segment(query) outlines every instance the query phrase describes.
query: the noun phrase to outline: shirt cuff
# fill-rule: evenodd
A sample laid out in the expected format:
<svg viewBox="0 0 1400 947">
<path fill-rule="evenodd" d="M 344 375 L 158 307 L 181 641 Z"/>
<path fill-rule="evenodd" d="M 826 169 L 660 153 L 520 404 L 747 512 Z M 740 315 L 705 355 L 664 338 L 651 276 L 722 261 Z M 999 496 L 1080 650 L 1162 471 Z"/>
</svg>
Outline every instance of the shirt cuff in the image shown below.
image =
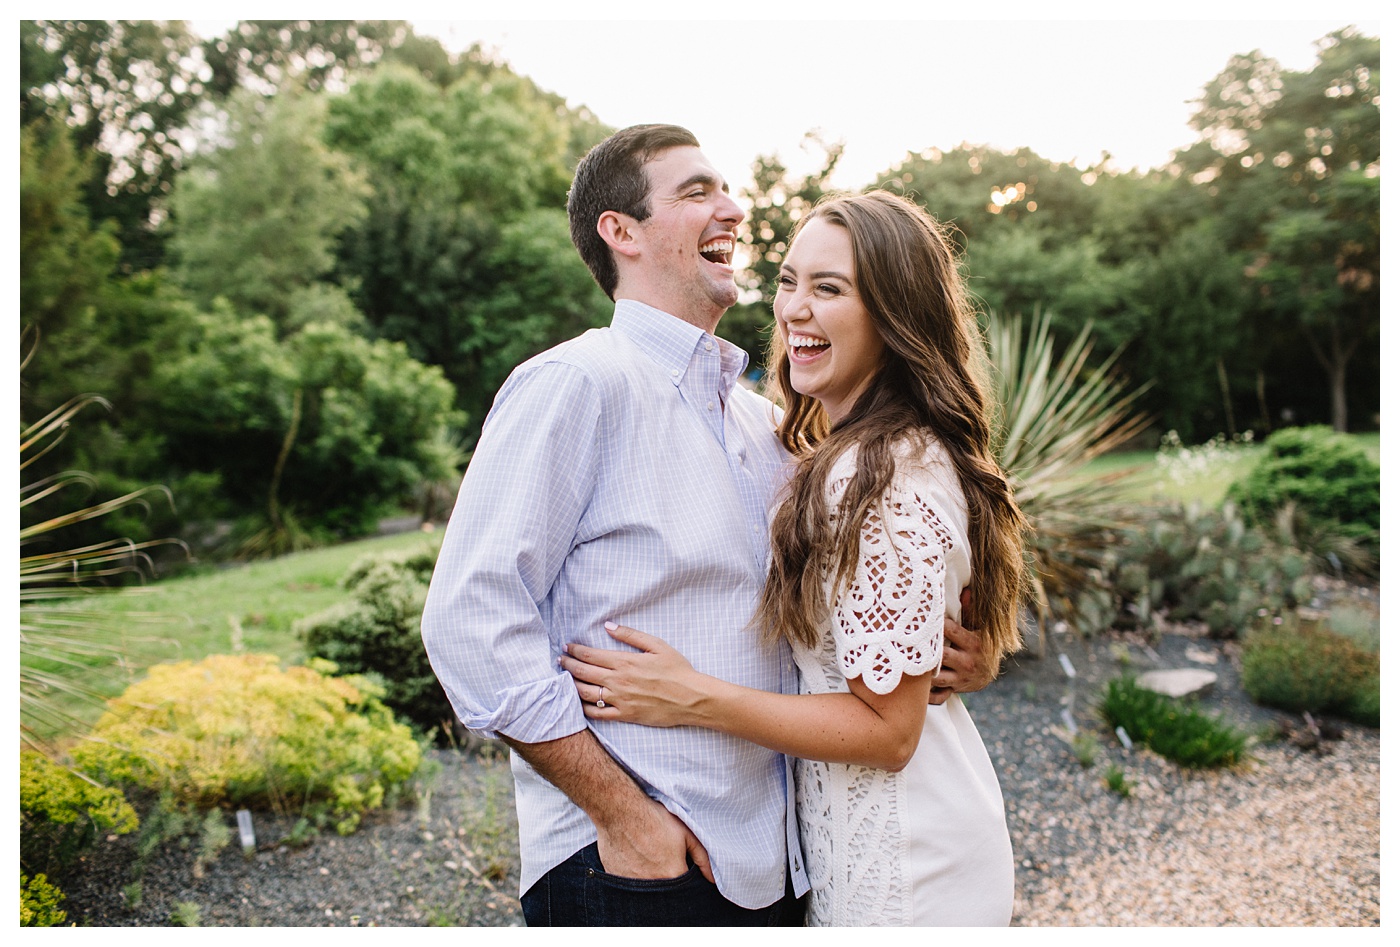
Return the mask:
<svg viewBox="0 0 1400 947">
<path fill-rule="evenodd" d="M 472 714 L 462 721 L 467 729 L 481 736 L 492 738 L 502 735 L 521 743 L 542 743 L 562 738 L 587 729 L 588 725 L 573 678 L 566 672 L 550 678 L 512 687 L 497 693 L 497 708 L 493 711 Z"/>
</svg>

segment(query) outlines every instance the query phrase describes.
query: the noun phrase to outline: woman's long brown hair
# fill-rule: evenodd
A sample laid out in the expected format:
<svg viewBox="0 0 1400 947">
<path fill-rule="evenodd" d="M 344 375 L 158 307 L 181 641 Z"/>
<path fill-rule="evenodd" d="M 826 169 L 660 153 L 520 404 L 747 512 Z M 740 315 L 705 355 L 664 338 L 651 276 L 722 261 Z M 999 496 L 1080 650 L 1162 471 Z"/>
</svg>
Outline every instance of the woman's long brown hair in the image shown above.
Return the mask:
<svg viewBox="0 0 1400 947">
<path fill-rule="evenodd" d="M 878 507 L 895 474 L 896 453 L 912 443 L 917 458 L 930 437 L 941 442 L 952 461 L 967 502 L 972 575 L 972 611 L 961 622 L 982 634 L 996 670 L 1002 658 L 1020 647 L 1018 616 L 1026 584 L 1025 535 L 1029 527 L 991 450 L 991 408 L 986 393 L 986 353 L 946 229 L 912 202 L 884 191 L 824 198 L 798 223 L 793 236 L 814 219 L 844 227 L 852 241 L 857 292 L 886 347 L 883 367 L 840 424 L 832 425 L 819 402 L 792 389 L 787 354 L 779 332 L 773 332 L 768 371 L 781 390 L 786 410 L 778 434 L 799 462 L 772 524 L 773 559 L 756 618 L 765 635 L 815 648 L 833 603 L 826 598 L 825 573 L 835 568 L 834 596 L 848 586 L 859 564 L 860 529 L 868 513 Z M 836 459 L 855 446 L 856 470 L 831 521 L 826 486 Z"/>
</svg>

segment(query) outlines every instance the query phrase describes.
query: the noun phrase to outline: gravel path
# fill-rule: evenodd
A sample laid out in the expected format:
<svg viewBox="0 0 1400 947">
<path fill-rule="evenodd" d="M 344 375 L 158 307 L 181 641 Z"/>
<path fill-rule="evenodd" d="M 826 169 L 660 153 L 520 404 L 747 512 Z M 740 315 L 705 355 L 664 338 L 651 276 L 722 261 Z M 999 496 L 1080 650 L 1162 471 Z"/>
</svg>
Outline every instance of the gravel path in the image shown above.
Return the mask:
<svg viewBox="0 0 1400 947">
<path fill-rule="evenodd" d="M 990 689 L 966 699 L 1000 774 L 1017 861 L 1016 925 L 1368 926 L 1380 924 L 1379 730 L 1347 726 L 1318 752 L 1283 741 L 1260 745 L 1250 766 L 1236 772 L 1189 773 L 1143 749 L 1126 750 L 1094 720 L 1092 703 L 1103 683 L 1125 669 L 1197 666 L 1217 671 L 1221 681 L 1202 705 L 1250 728 L 1290 718 L 1254 707 L 1237 686 L 1237 647 L 1173 629 L 1151 646 L 1141 639 L 1052 635 L 1044 658 L 1022 656 Z M 255 814 L 260 850 L 246 858 L 233 843 L 197 876 L 195 849 L 171 844 L 149 861 L 137 891 L 130 888 L 136 848 L 131 838 L 104 841 L 72 876 L 61 880 L 71 923 L 120 926 L 169 925 L 179 913 L 210 926 L 517 926 L 515 828 L 506 761 L 465 753 L 438 753 L 441 771 L 418 804 L 376 816 L 351 837 L 322 836 L 304 849 L 275 844 L 291 829 L 288 821 Z M 1063 738 L 1066 709 L 1079 728 L 1096 732 L 1100 750 L 1092 767 L 1082 768 Z M 1136 785 L 1127 799 L 1105 788 L 1103 773 L 1116 763 Z M 1063 652 L 1076 675 L 1071 679 L 1057 656 Z"/>
</svg>

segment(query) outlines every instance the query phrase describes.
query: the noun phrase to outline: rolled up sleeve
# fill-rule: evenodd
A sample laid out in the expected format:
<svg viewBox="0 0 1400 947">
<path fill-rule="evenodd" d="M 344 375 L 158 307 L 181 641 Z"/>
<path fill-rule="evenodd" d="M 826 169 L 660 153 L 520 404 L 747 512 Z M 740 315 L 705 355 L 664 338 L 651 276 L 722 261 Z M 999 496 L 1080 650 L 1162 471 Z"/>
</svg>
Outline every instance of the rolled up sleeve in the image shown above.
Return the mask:
<svg viewBox="0 0 1400 947">
<path fill-rule="evenodd" d="M 561 642 L 552 640 L 547 618 L 550 591 L 570 550 L 597 481 L 599 398 L 590 378 L 568 363 L 544 362 L 522 366 L 505 382 L 483 427 L 483 433 L 463 481 L 429 588 L 421 625 L 424 647 L 460 721 L 471 731 L 490 737 L 503 735 L 527 744 L 554 740 L 585 729 L 587 722 L 571 679 L 557 664 Z"/>
</svg>

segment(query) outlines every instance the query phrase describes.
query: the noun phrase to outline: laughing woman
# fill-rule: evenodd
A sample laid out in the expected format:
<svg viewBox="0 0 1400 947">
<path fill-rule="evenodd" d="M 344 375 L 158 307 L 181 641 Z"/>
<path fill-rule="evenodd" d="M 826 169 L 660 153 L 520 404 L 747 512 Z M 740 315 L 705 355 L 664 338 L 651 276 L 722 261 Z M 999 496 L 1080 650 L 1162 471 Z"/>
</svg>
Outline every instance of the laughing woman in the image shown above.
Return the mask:
<svg viewBox="0 0 1400 947">
<path fill-rule="evenodd" d="M 779 434 L 795 458 L 795 470 L 772 520 L 773 559 L 755 621 L 757 633 L 791 642 L 800 675 L 799 695 L 749 690 L 700 673 L 661 640 L 631 628 L 608 626 L 613 636 L 636 652 L 570 647 L 565 658 L 590 717 L 660 726 L 698 726 L 733 734 L 797 758 L 795 770 L 801 838 L 813 887 L 807 920 L 814 925 L 1006 925 L 1010 919 L 1014 889 L 1012 854 L 997 777 L 973 721 L 957 696 L 930 707 L 931 678 L 942 662 L 944 614 L 981 630 L 994 663 L 1020 644 L 1016 620 L 1025 578 L 1023 552 L 1026 524 L 990 447 L 990 409 L 982 377 L 985 358 L 950 241 L 935 220 L 903 198 L 879 192 L 823 200 L 799 224 L 782 268 L 774 306 L 776 328 L 769 368 L 787 403 Z M 975 588 L 976 615 L 960 615 L 960 592 Z"/>
</svg>

